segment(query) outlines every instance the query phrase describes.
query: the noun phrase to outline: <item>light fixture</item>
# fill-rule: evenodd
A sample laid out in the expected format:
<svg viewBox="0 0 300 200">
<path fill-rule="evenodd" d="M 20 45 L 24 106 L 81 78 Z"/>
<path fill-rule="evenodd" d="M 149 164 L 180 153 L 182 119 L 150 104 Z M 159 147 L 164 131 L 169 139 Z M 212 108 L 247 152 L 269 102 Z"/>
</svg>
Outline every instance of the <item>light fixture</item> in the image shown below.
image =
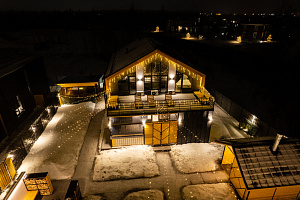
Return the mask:
<svg viewBox="0 0 300 200">
<path fill-rule="evenodd" d="M 178 124 L 181 124 L 182 122 L 182 118 L 180 116 L 178 119 Z"/>
<path fill-rule="evenodd" d="M 211 123 L 213 120 L 212 115 L 209 115 L 208 118 L 209 121 L 207 122 Z"/>
<path fill-rule="evenodd" d="M 173 75 L 169 75 L 170 80 L 174 80 L 174 75 L 172 74 Z"/>
<path fill-rule="evenodd" d="M 252 115 L 251 123 L 253 124 L 257 123 L 256 122 L 257 117 L 254 115 Z"/>
<path fill-rule="evenodd" d="M 11 154 L 8 154 L 7 158 L 13 159 L 11 158 L 15 157 Z"/>
<path fill-rule="evenodd" d="M 142 81 L 142 77 L 143 78 L 140 74 L 138 77 L 138 81 Z"/>
</svg>

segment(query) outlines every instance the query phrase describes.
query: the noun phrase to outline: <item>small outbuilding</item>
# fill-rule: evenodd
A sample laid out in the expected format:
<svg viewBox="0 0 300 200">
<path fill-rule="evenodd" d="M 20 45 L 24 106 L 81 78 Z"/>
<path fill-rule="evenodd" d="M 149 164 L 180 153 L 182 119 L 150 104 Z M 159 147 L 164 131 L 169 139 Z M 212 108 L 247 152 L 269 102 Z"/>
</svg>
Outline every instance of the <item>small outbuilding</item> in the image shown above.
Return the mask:
<svg viewBox="0 0 300 200">
<path fill-rule="evenodd" d="M 94 75 L 90 75 L 92 76 L 72 76 L 66 77 L 59 81 L 56 85 L 62 88 L 58 94 L 60 105 L 77 103 L 89 100 L 92 100 L 98 96 L 100 89 L 99 85 L 100 76 Z"/>
<path fill-rule="evenodd" d="M 272 151 L 272 147 L 274 143 L 274 137 L 264 137 L 260 138 L 248 138 L 217 141 L 220 143 L 226 145 L 225 148 L 222 160 L 222 164 L 223 168 L 227 169 L 230 177 L 230 181 L 242 200 L 243 199 L 247 200 L 254 199 L 296 199 L 299 193 L 300 189 L 300 141 L 296 139 L 282 139 L 279 144 L 276 151 Z"/>
</svg>

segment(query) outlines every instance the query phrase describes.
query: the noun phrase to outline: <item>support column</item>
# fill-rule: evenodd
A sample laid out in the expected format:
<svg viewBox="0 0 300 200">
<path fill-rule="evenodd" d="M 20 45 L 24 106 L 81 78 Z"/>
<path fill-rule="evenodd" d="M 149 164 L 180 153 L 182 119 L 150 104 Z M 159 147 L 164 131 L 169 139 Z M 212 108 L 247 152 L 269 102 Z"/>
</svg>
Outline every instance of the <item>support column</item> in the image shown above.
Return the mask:
<svg viewBox="0 0 300 200">
<path fill-rule="evenodd" d="M 176 68 L 176 64 L 172 62 L 169 62 L 169 66 L 168 81 L 169 79 L 168 84 L 168 91 L 175 91 L 175 84 Z"/>
<path fill-rule="evenodd" d="M 136 68 L 136 88 L 137 92 L 144 92 L 144 65 L 145 64 L 141 63 L 137 65 Z"/>
</svg>

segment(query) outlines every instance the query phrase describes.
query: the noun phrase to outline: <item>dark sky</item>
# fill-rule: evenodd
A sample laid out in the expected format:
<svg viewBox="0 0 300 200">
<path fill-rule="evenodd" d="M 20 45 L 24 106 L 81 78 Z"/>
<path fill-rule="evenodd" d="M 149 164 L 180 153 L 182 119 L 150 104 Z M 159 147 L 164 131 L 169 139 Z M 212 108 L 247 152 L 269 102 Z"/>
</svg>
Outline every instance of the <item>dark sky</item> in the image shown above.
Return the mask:
<svg viewBox="0 0 300 200">
<path fill-rule="evenodd" d="M 173 11 L 178 10 L 184 11 L 193 10 L 205 12 L 237 13 L 251 12 L 260 13 L 276 13 L 282 5 L 286 5 L 290 4 L 292 8 L 299 12 L 300 0 L 230 0 L 0 0 L 0 10 L 66 10 L 70 9 L 75 10 L 127 10 L 131 7 L 133 7 L 137 10 L 161 10 L 162 8 Z"/>
</svg>

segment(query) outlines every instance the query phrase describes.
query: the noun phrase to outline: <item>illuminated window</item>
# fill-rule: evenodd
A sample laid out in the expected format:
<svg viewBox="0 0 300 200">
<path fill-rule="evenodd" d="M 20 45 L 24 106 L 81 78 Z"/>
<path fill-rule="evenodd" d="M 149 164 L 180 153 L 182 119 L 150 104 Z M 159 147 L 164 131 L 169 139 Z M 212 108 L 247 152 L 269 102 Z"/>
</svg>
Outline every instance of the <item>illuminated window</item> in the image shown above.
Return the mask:
<svg viewBox="0 0 300 200">
<path fill-rule="evenodd" d="M 183 77 L 182 88 L 191 88 L 191 81 L 189 79 L 191 78 L 189 77 L 185 74 L 183 74 Z"/>
<path fill-rule="evenodd" d="M 20 99 L 19 96 L 16 96 L 18 104 L 17 103 L 15 111 L 17 116 L 20 117 L 21 113 L 23 113 L 25 110 L 23 107 Z"/>
</svg>

